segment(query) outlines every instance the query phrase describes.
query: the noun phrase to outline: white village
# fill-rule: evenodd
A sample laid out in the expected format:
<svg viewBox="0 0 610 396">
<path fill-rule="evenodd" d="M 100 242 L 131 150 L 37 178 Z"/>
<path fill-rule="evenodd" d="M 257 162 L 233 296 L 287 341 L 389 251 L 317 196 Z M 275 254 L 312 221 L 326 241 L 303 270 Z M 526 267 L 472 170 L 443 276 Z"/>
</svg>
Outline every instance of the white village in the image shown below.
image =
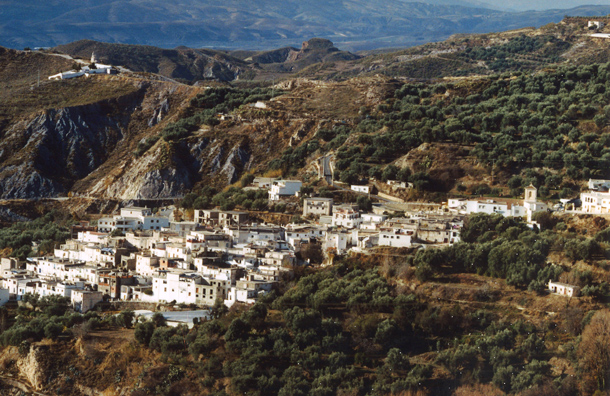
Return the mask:
<svg viewBox="0 0 610 396">
<path fill-rule="evenodd" d="M 302 213 L 307 222 L 282 226 L 251 221 L 252 212 L 224 211 L 217 209 L 195 210 L 193 221 L 174 221 L 173 206 L 155 211 L 146 207 L 124 207 L 114 216 L 100 218 L 95 226 L 85 222 L 72 227 L 72 239 L 55 248 L 53 256 L 30 257 L 24 262 L 11 258 L 1 258 L 0 304 L 20 299 L 28 293 L 42 296 L 55 295 L 69 298 L 75 311 L 86 312 L 102 301 L 125 301 L 189 305 L 193 307 L 211 307 L 219 300 L 229 307 L 237 302 L 252 304 L 261 296 L 273 290 L 282 279 L 290 279 L 294 266 L 311 264 L 301 253 L 313 249 L 322 253 L 324 264 L 330 264 L 334 256 L 354 252 L 365 252 L 382 247 L 403 248 L 419 248 L 452 244 L 460 241 L 460 231 L 467 216 L 482 213 L 526 218 L 531 228 L 540 226 L 533 220 L 533 213 L 550 210 L 546 204 L 537 200 L 537 188 L 530 186 L 525 189 L 525 199 L 518 201 L 449 199 L 444 205 L 415 203 L 385 202 L 374 204 L 371 212 L 362 212 L 356 204 L 335 203 L 332 198 L 302 197 Z M 600 214 L 610 212 L 610 180 L 590 180 L 590 191 L 581 194 L 582 213 Z M 301 182 L 296 180 L 271 180 L 257 177 L 252 188 L 268 189 L 269 200 L 293 199 L 300 194 Z M 549 282 L 550 291 L 571 296 L 579 293 L 568 285 Z"/>
</svg>

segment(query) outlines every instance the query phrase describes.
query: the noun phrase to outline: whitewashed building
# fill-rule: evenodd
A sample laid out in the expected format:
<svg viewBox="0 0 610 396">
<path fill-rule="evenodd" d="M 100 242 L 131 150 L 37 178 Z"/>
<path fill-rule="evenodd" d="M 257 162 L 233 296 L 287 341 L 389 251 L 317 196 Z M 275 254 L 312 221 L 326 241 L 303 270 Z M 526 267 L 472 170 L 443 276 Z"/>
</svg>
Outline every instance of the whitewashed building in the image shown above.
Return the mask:
<svg viewBox="0 0 610 396">
<path fill-rule="evenodd" d="M 300 190 L 302 186 L 302 182 L 297 180 L 278 180 L 274 181 L 269 191 L 269 200 L 273 201 L 278 200 L 282 197 L 289 196 L 295 196 Z"/>
<path fill-rule="evenodd" d="M 316 197 L 312 198 L 304 198 L 303 205 L 303 216 L 312 215 L 330 215 L 332 211 L 333 199 L 331 198 L 323 198 Z"/>
<path fill-rule="evenodd" d="M 565 296 L 574 297 L 578 296 L 580 288 L 577 286 L 567 284 L 559 282 L 553 282 L 549 280 L 548 288 L 550 292 Z"/>
<path fill-rule="evenodd" d="M 410 230 L 392 228 L 390 229 L 382 229 L 379 234 L 379 238 L 378 240 L 379 246 L 400 247 L 411 247 L 412 245 L 413 232 Z"/>
</svg>

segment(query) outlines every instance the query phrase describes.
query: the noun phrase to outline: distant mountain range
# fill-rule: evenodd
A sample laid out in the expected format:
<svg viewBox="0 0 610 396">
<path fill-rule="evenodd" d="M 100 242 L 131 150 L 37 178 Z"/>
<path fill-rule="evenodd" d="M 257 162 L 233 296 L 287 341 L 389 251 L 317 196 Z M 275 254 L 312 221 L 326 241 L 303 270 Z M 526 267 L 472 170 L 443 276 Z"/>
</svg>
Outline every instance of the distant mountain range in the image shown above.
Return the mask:
<svg viewBox="0 0 610 396">
<path fill-rule="evenodd" d="M 397 0 L 259 0 L 255 1 L 231 0 L 220 2 L 208 0 L 178 0 L 169 2 L 157 0 L 85 0 L 77 2 L 64 0 L 42 2 L 38 0 L 8 1 L 0 0 L 0 45 L 13 48 L 54 46 L 82 39 L 89 39 L 112 43 L 144 44 L 167 48 L 172 48 L 183 45 L 194 48 L 244 48 L 261 50 L 286 46 L 300 46 L 301 42 L 312 37 L 323 37 L 332 40 L 339 48 L 351 51 L 387 47 L 401 47 L 445 39 L 454 33 L 480 33 L 543 25 L 561 20 L 564 15 L 610 15 L 610 6 L 583 6 L 572 9 L 514 13 L 476 6 L 487 3 L 474 0 L 438 0 L 428 3 Z M 518 0 L 503 1 L 503 8 L 519 4 Z"/>
</svg>

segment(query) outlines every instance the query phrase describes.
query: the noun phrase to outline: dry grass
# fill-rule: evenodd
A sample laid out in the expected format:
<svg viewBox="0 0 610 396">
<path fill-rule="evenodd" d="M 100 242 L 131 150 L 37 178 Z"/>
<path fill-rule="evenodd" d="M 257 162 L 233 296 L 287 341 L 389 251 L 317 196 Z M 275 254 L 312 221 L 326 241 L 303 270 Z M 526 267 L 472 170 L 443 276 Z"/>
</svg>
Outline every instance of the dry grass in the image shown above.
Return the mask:
<svg viewBox="0 0 610 396">
<path fill-rule="evenodd" d="M 98 76 L 87 78 L 79 78 L 68 80 L 46 82 L 40 86 L 32 89 L 21 87 L 5 91 L 0 97 L 3 104 L 0 108 L 0 119 L 13 117 L 42 110 L 84 105 L 120 97 L 137 91 L 137 87 L 126 79 L 118 77 Z"/>
</svg>

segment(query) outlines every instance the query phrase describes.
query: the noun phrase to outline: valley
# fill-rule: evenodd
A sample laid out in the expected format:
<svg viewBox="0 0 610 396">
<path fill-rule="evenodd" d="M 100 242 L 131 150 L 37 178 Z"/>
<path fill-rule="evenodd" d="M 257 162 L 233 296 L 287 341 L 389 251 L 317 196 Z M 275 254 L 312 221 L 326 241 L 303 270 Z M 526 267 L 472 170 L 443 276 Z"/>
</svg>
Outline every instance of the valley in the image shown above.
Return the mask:
<svg viewBox="0 0 610 396">
<path fill-rule="evenodd" d="M 608 18 L 565 17 L 561 22 L 495 33 L 447 35 L 447 40 L 397 50 L 345 51 L 324 37 L 263 49 L 164 48 L 84 40 L 40 50 L 0 49 L 0 269 L 0 393 L 11 395 L 428 395 L 598 395 L 607 393 L 610 278 L 610 46 Z M 206 316 L 174 323 L 169 312 L 205 310 Z M 83 71 L 79 77 L 53 80 L 47 78 L 72 69 Z M 100 3 L 100 9 L 120 9 L 121 3 Z M 92 52 L 100 64 L 112 65 L 112 74 L 94 63 Z M 137 318 L 141 309 L 155 313 Z"/>
</svg>

